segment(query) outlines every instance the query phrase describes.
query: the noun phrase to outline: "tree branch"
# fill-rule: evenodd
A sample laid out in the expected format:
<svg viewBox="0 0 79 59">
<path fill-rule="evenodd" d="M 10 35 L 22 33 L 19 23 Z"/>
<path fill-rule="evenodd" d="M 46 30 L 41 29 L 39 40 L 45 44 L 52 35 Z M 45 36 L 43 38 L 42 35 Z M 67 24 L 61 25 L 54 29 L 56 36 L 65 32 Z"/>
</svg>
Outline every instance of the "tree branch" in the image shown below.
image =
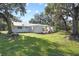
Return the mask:
<svg viewBox="0 0 79 59">
<path fill-rule="evenodd" d="M 66 11 L 71 13 L 71 16 L 73 16 L 73 14 L 70 9 L 65 8 L 63 7 L 59 7 L 65 10 L 68 10 Z"/>
</svg>

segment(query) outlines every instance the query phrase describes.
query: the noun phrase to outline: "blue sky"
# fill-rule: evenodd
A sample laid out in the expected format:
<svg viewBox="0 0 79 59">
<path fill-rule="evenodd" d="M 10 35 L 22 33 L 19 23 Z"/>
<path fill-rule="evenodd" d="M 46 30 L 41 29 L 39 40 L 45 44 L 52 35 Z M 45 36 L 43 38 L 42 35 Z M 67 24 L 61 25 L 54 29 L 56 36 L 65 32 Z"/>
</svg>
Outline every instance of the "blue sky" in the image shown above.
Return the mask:
<svg viewBox="0 0 79 59">
<path fill-rule="evenodd" d="M 19 17 L 20 17 L 20 19 L 24 22 L 28 22 L 32 17 L 33 19 L 33 17 L 36 13 L 40 13 L 43 12 L 46 5 L 47 4 L 41 3 L 28 3 L 26 6 L 27 11 L 26 9 L 27 13 L 26 12 L 25 16 L 15 15 Z"/>
</svg>

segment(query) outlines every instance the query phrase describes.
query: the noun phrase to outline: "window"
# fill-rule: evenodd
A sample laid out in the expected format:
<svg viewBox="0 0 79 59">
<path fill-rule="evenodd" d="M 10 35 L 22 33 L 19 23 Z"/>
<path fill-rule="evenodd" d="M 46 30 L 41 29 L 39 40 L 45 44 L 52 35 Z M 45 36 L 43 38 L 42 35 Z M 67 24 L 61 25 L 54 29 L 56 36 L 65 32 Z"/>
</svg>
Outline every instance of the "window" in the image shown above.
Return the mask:
<svg viewBox="0 0 79 59">
<path fill-rule="evenodd" d="M 18 26 L 18 29 L 22 29 L 22 27 L 20 26 Z"/>
<path fill-rule="evenodd" d="M 26 26 L 28 27 L 24 27 L 27 28 L 32 28 L 30 27 Z"/>
</svg>

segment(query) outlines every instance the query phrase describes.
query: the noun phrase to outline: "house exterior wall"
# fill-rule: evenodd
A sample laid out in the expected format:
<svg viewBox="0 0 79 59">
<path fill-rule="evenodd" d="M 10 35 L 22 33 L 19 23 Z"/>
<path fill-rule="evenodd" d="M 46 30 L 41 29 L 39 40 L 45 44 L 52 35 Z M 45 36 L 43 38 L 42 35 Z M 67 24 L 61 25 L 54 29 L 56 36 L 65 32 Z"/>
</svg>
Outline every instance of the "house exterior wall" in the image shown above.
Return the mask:
<svg viewBox="0 0 79 59">
<path fill-rule="evenodd" d="M 32 27 L 30 26 L 31 27 L 27 26 L 29 27 L 24 26 L 22 29 L 23 32 L 32 32 Z"/>
<path fill-rule="evenodd" d="M 38 33 L 42 33 L 43 31 L 43 27 L 41 26 L 33 26 L 33 32 Z"/>
<path fill-rule="evenodd" d="M 24 27 L 23 25 L 21 29 L 18 28 L 18 26 L 14 26 L 16 27 L 12 28 L 12 31 L 15 32 L 32 32 L 32 31 L 31 27 Z"/>
<path fill-rule="evenodd" d="M 23 32 L 23 30 L 22 29 L 18 29 L 17 25 L 16 27 L 15 25 L 12 29 L 13 32 Z"/>
<path fill-rule="evenodd" d="M 53 32 L 53 28 L 49 26 L 44 26 L 40 25 L 42 26 L 38 25 L 34 25 L 36 26 L 20 26 L 23 28 L 18 28 L 18 26 L 14 26 L 12 27 L 12 31 L 16 33 L 17 32 L 29 32 L 40 33 L 44 33 Z"/>
</svg>

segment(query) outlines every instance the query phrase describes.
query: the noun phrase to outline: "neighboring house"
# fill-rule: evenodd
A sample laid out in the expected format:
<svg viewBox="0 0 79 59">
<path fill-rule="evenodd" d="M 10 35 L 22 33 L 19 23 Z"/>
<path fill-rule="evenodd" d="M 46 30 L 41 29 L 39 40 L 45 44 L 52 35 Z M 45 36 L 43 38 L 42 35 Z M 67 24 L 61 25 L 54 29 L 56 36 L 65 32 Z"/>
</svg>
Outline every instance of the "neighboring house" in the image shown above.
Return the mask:
<svg viewBox="0 0 79 59">
<path fill-rule="evenodd" d="M 12 27 L 12 31 L 16 33 L 17 32 L 28 32 L 41 33 L 48 33 L 53 31 L 53 28 L 51 26 L 39 24 L 35 24 L 25 23 L 27 24 L 20 22 L 11 22 L 13 23 Z"/>
</svg>

